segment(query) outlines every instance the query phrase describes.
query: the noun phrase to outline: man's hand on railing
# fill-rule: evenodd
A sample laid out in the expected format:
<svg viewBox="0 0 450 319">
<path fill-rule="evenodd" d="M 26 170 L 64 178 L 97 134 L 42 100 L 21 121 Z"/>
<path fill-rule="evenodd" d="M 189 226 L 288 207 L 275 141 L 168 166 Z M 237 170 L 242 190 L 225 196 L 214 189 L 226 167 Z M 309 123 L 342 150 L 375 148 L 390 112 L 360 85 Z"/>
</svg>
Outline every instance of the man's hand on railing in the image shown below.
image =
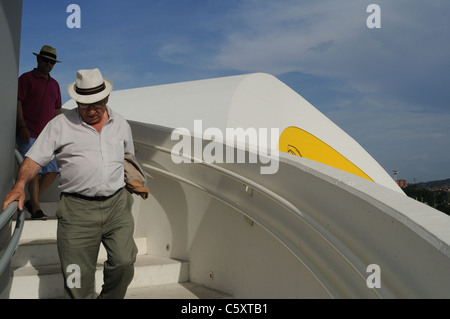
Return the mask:
<svg viewBox="0 0 450 319">
<path fill-rule="evenodd" d="M 29 158 L 26 158 L 22 163 L 19 169 L 16 182 L 12 189 L 6 196 L 5 200 L 3 204 L 3 210 L 5 210 L 8 205 L 13 201 L 18 200 L 18 209 L 23 210 L 24 203 L 25 199 L 25 186 L 33 177 L 37 175 L 39 171 L 40 165 L 35 162 Z"/>
<path fill-rule="evenodd" d="M 21 186 L 16 184 L 9 194 L 7 194 L 5 200 L 3 204 L 3 211 L 7 208 L 9 204 L 16 200 L 18 200 L 18 208 L 19 210 L 23 210 L 24 203 L 25 199 L 25 194 L 24 187 Z"/>
</svg>

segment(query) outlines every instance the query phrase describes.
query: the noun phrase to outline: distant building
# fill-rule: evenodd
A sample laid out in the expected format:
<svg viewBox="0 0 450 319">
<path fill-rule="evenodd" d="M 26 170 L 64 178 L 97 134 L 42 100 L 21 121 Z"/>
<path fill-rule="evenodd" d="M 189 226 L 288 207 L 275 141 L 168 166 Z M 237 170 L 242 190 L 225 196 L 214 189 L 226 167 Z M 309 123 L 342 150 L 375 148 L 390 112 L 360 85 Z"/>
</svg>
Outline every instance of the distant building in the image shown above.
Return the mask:
<svg viewBox="0 0 450 319">
<path fill-rule="evenodd" d="M 400 180 L 396 180 L 397 184 L 402 188 L 408 187 L 407 186 L 407 181 L 403 179 L 398 179 Z"/>
</svg>

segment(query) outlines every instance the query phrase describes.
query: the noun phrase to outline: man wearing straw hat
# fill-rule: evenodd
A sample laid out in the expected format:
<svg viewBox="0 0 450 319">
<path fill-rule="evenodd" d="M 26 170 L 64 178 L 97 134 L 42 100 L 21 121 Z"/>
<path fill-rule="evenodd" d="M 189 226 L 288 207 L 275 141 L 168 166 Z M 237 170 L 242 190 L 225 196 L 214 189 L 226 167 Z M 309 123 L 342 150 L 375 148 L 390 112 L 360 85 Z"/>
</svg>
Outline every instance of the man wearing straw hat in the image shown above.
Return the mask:
<svg viewBox="0 0 450 319">
<path fill-rule="evenodd" d="M 49 75 L 55 64 L 60 62 L 57 58 L 56 49 L 45 44 L 41 49 L 39 54 L 33 52 L 37 57 L 37 67 L 32 70 L 21 75 L 18 82 L 17 122 L 16 129 L 16 140 L 19 151 L 24 158 L 27 151 L 28 151 L 47 123 L 57 115 L 61 113 L 61 97 L 60 88 L 58 82 Z M 47 217 L 41 209 L 39 199 L 56 178 L 58 173 L 56 162 L 52 159 L 47 166 L 41 168 L 38 175 L 29 182 L 28 188 L 30 199 L 25 202 L 25 207 L 31 215 L 31 219 L 47 219 Z"/>
<path fill-rule="evenodd" d="M 61 194 L 57 212 L 58 222 L 57 243 L 64 280 L 65 294 L 67 298 L 93 298 L 95 293 L 95 272 L 100 243 L 104 244 L 108 257 L 104 265 L 104 282 L 99 298 L 124 298 L 128 286 L 134 275 L 134 266 L 137 250 L 133 237 L 134 225 L 131 209 L 133 202 L 132 196 L 124 187 L 124 153 L 134 154 L 131 128 L 124 118 L 106 105 L 113 87 L 112 83 L 103 77 L 99 69 L 77 71 L 76 81 L 67 87 L 69 94 L 77 103 L 78 107 L 63 113 L 48 123 L 28 153 L 19 170 L 16 183 L 10 193 L 5 197 L 4 208 L 16 199 L 20 210 L 23 205 L 25 196 L 24 185 L 36 175 L 40 167 L 46 165 L 54 154 L 60 171 L 60 186 Z M 79 280 L 73 274 L 74 269 L 79 269 Z"/>
</svg>

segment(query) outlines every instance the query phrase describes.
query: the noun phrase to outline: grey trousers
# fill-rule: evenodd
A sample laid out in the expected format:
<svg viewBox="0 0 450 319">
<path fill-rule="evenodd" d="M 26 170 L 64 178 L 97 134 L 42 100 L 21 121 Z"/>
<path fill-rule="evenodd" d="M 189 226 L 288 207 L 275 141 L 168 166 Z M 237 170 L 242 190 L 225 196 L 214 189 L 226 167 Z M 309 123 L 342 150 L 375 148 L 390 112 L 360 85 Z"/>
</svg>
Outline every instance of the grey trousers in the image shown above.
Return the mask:
<svg viewBox="0 0 450 319">
<path fill-rule="evenodd" d="M 133 203 L 132 195 L 124 189 L 110 198 L 103 201 L 92 201 L 65 195 L 61 195 L 57 212 L 58 221 L 57 236 L 57 245 L 64 280 L 65 298 L 95 298 L 95 275 L 99 250 L 102 242 L 107 252 L 107 259 L 104 263 L 103 284 L 99 298 L 119 299 L 124 298 L 128 287 L 134 276 L 134 263 L 136 259 L 137 249 L 133 236 L 134 232 L 134 222 L 131 210 Z"/>
</svg>

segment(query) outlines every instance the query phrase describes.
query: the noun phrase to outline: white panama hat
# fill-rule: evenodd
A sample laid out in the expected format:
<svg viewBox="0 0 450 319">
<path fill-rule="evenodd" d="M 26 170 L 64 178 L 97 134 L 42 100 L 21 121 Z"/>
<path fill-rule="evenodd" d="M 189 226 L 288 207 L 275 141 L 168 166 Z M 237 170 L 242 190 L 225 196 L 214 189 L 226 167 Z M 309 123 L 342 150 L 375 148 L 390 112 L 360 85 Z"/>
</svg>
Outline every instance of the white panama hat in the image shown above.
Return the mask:
<svg viewBox="0 0 450 319">
<path fill-rule="evenodd" d="M 102 100 L 108 96 L 112 90 L 113 86 L 112 82 L 107 79 L 103 78 L 102 74 L 98 68 L 93 69 L 85 70 L 79 70 L 77 73 L 76 81 L 72 83 L 68 86 L 68 92 L 71 98 L 77 102 L 85 104 L 91 104 Z"/>
</svg>

